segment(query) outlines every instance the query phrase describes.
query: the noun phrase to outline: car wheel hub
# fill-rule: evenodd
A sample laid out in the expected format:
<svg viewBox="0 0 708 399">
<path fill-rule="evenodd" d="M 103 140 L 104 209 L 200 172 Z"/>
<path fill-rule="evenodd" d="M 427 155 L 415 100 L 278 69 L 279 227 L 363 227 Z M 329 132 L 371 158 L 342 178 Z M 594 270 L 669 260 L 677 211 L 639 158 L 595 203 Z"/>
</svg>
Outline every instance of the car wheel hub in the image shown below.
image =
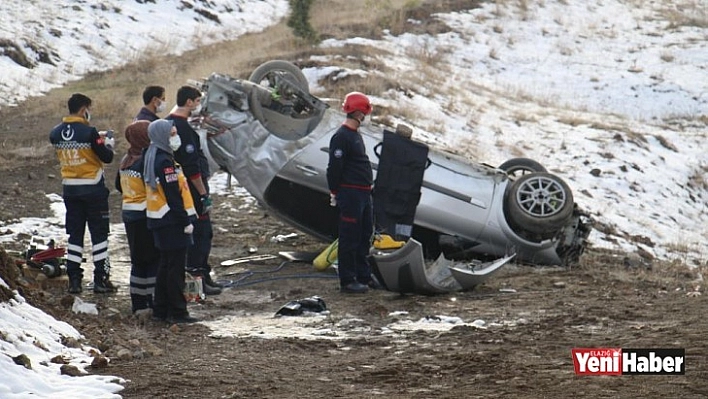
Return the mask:
<svg viewBox="0 0 708 399">
<path fill-rule="evenodd" d="M 563 207 L 566 201 L 566 193 L 558 183 L 551 179 L 543 176 L 527 180 L 517 192 L 516 199 L 521 208 L 529 214 L 538 217 L 547 217 L 557 214 Z"/>
</svg>

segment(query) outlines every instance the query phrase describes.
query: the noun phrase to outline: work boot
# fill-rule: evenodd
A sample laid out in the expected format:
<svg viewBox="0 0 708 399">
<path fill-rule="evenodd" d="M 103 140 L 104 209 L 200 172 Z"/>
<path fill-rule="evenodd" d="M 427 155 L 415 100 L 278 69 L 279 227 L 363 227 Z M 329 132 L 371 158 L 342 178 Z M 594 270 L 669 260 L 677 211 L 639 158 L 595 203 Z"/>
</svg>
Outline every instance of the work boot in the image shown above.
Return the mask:
<svg viewBox="0 0 708 399">
<path fill-rule="evenodd" d="M 93 289 L 94 293 L 111 293 L 117 291 L 117 287 L 110 281 L 108 277 L 102 278 L 96 278 L 94 281 L 94 285 Z"/>
<path fill-rule="evenodd" d="M 218 295 L 222 293 L 222 289 L 223 288 L 214 286 L 207 284 L 203 279 L 202 282 L 203 293 L 208 296 L 213 295 Z"/>
<path fill-rule="evenodd" d="M 71 294 L 78 294 L 82 292 L 82 280 L 81 276 L 75 276 L 73 277 L 69 277 L 69 281 L 68 292 Z"/>
<path fill-rule="evenodd" d="M 365 293 L 367 292 L 369 288 L 367 285 L 359 283 L 360 282 L 354 282 L 341 286 L 340 291 L 343 293 Z"/>
<path fill-rule="evenodd" d="M 209 273 L 195 272 L 193 271 L 188 273 L 194 277 L 200 277 L 202 284 L 202 290 L 204 294 L 208 296 L 211 295 L 218 295 L 222 293 L 222 289 L 221 286 L 214 282 Z"/>
<path fill-rule="evenodd" d="M 213 280 L 210 274 L 211 273 L 205 273 L 202 277 L 203 284 L 211 286 L 212 287 L 223 288 L 225 287 L 221 284 Z"/>
<path fill-rule="evenodd" d="M 166 317 L 165 321 L 169 324 L 190 324 L 195 323 L 200 321 L 200 320 L 188 314 L 183 315 Z"/>
</svg>

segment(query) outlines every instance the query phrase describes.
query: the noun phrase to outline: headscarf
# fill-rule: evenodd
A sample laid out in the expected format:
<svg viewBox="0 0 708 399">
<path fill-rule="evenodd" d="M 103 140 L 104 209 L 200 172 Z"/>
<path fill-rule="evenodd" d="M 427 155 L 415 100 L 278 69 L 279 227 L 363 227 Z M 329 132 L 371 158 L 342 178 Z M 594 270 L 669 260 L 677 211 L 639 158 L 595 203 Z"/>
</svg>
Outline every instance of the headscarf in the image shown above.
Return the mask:
<svg viewBox="0 0 708 399">
<path fill-rule="evenodd" d="M 144 170 L 143 175 L 146 184 L 150 185 L 153 189 L 157 189 L 157 184 L 155 172 L 155 161 L 157 150 L 160 149 L 170 154 L 174 153 L 169 145 L 169 140 L 173 122 L 170 120 L 159 119 L 150 123 L 148 127 L 148 135 L 150 139 L 150 144 L 144 156 Z"/>
<path fill-rule="evenodd" d="M 148 126 L 151 122 L 144 120 L 140 120 L 132 123 L 125 128 L 125 139 L 129 142 L 130 146 L 126 155 L 122 158 L 119 169 L 124 170 L 130 167 L 142 157 L 142 151 L 149 146 L 150 142 L 148 135 Z"/>
</svg>

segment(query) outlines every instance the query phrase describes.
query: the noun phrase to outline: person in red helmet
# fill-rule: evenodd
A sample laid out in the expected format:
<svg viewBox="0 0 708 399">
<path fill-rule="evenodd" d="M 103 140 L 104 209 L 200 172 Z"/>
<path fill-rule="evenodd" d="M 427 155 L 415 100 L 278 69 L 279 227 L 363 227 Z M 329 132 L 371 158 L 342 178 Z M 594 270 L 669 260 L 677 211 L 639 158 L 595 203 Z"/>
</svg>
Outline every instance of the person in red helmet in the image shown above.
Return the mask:
<svg viewBox="0 0 708 399">
<path fill-rule="evenodd" d="M 352 92 L 346 95 L 341 109 L 346 113 L 345 121 L 330 140 L 327 179 L 330 191 L 331 205 L 339 207 L 338 270 L 341 292 L 350 293 L 365 293 L 370 288 L 378 288 L 377 282 L 372 278 L 371 269 L 367 259 L 369 253 L 373 231 L 373 215 L 371 193 L 373 181 L 373 173 L 363 140 L 358 130 L 367 115 L 371 114 L 372 108 L 369 98 L 361 92 Z"/>
</svg>

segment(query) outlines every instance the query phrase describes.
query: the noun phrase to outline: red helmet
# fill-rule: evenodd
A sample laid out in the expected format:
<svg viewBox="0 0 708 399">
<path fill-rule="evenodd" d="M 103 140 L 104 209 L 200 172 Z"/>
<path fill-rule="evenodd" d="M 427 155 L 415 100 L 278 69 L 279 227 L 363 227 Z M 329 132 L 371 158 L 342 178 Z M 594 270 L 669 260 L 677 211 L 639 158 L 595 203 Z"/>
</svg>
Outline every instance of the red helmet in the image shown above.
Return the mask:
<svg viewBox="0 0 708 399">
<path fill-rule="evenodd" d="M 356 111 L 360 111 L 366 115 L 369 115 L 372 111 L 372 106 L 368 97 L 360 92 L 351 92 L 346 95 L 344 101 L 342 105 L 342 109 L 345 113 L 349 114 Z"/>
</svg>

